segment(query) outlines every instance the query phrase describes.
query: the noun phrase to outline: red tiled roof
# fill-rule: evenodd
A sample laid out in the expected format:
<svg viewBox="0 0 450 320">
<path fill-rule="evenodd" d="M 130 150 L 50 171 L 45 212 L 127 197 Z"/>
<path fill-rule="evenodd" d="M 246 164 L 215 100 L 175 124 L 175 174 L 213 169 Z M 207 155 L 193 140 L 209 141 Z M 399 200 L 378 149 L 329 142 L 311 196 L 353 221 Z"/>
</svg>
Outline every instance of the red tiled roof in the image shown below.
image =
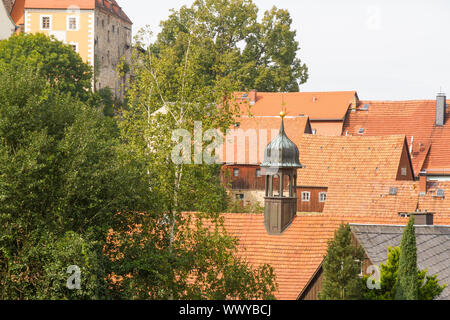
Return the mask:
<svg viewBox="0 0 450 320">
<path fill-rule="evenodd" d="M 333 238 L 335 231 L 341 223 L 407 225 L 408 219 L 398 216 L 399 212 L 413 212 L 417 209 L 434 213 L 434 225 L 450 225 L 450 183 L 441 183 L 435 187 L 443 188 L 448 197 L 441 199 L 434 197 L 434 189 L 430 190 L 426 196 L 419 196 L 419 189 L 418 182 L 411 181 L 373 182 L 352 180 L 353 182 L 338 181 L 329 186 L 324 212 L 320 214 L 298 214 L 291 225 L 282 235 L 276 236 L 267 234 L 264 227 L 264 214 L 224 214 L 226 230 L 239 239 L 239 255 L 252 265 L 257 266 L 264 264 L 270 264 L 274 269 L 278 286 L 276 299 L 296 299 L 322 262 L 327 250 L 327 241 Z M 389 187 L 398 187 L 397 196 L 389 196 Z"/>
<path fill-rule="evenodd" d="M 298 186 L 318 186 L 327 187 L 333 180 L 348 179 L 348 178 L 359 179 L 396 180 L 399 169 L 402 153 L 405 147 L 405 137 L 401 135 L 395 136 L 371 137 L 358 137 L 346 136 L 330 137 L 305 134 L 302 139 L 299 145 L 300 157 L 300 162 L 304 168 L 298 170 Z"/>
<path fill-rule="evenodd" d="M 237 150 L 244 150 L 238 145 L 237 138 L 234 138 L 234 163 L 239 164 L 249 164 L 256 165 L 261 163 L 264 159 L 264 151 L 266 147 L 278 134 L 280 130 L 281 120 L 280 116 L 258 116 L 254 117 L 242 116 L 235 120 L 239 123 L 239 127 L 234 127 L 229 129 L 241 130 L 243 135 L 252 133 L 248 130 L 254 130 L 254 134 L 256 138 L 256 145 L 250 145 L 249 140 L 245 145 L 245 153 L 239 152 Z M 299 144 L 304 133 L 311 133 L 311 129 L 308 117 L 302 116 L 295 117 L 284 117 L 284 127 L 287 135 L 295 144 Z M 226 158 L 226 143 L 223 146 L 223 159 L 227 160 L 233 159 L 232 157 L 229 159 Z M 239 161 L 239 155 L 244 155 L 244 161 Z"/>
<path fill-rule="evenodd" d="M 257 266 L 268 264 L 274 268 L 278 290 L 275 295 L 277 299 L 288 300 L 296 299 L 320 265 L 326 253 L 328 240 L 332 239 L 335 231 L 341 223 L 376 224 L 406 224 L 406 220 L 389 214 L 375 216 L 358 214 L 344 215 L 335 213 L 331 214 L 303 214 L 296 217 L 291 225 L 282 235 L 276 236 L 267 234 L 264 227 L 264 214 L 224 214 L 225 222 L 225 227 L 228 233 L 235 236 L 239 239 L 239 255 L 252 265 Z"/>
<path fill-rule="evenodd" d="M 448 120 L 442 128 L 435 125 L 436 100 L 416 100 L 414 101 L 360 101 L 360 106 L 356 112 L 349 112 L 345 122 L 343 131 L 353 135 L 358 135 L 359 128 L 364 128 L 364 136 L 403 134 L 406 135 L 409 147 L 411 144 L 411 139 L 413 139 L 411 156 L 415 174 L 418 175 L 422 169 L 439 172 L 450 170 L 450 124 Z M 370 105 L 368 111 L 362 111 L 360 107 L 366 104 Z M 450 113 L 447 109 L 446 116 L 446 120 L 450 118 Z"/>
<path fill-rule="evenodd" d="M 388 212 L 394 215 L 399 213 L 414 212 L 418 210 L 435 213 L 434 220 L 434 224 L 448 224 L 450 217 L 450 182 L 441 182 L 434 185 L 429 183 L 429 187 L 426 195 L 420 195 L 419 181 L 394 181 L 388 182 L 359 180 L 361 181 L 346 181 L 335 181 L 329 186 L 327 194 L 327 200 L 324 207 L 324 213 L 330 214 L 337 212 L 346 215 L 350 215 L 356 212 L 363 214 L 378 215 L 382 216 Z M 441 198 L 436 197 L 436 189 L 443 189 L 447 197 Z M 397 188 L 396 195 L 390 195 L 390 188 Z"/>
<path fill-rule="evenodd" d="M 131 24 L 133 23 L 121 8 L 119 11 L 120 5 L 114 0 L 103 0 L 104 6 L 101 0 L 25 0 L 25 3 L 23 4 L 24 0 L 16 1 L 21 3 L 17 5 L 18 9 L 16 10 L 31 9 L 66 9 L 70 7 L 77 7 L 80 9 L 91 9 L 100 8 L 104 10 L 112 13 L 116 16 L 122 19 Z M 113 11 L 111 11 L 110 7 L 111 3 L 113 6 Z"/>
<path fill-rule="evenodd" d="M 82 9 L 95 9 L 95 0 L 25 0 L 25 8 L 28 9 L 66 9 L 70 7 L 76 6 Z"/>
<path fill-rule="evenodd" d="M 286 110 L 287 116 L 294 116 L 305 115 L 310 117 L 311 121 L 328 119 L 329 120 L 344 120 L 347 111 L 356 95 L 356 91 L 344 91 L 340 92 L 305 92 L 279 93 L 257 92 L 255 105 L 249 105 L 248 99 L 242 100 L 241 108 L 242 114 L 246 114 L 250 111 L 252 115 L 259 116 L 277 116 L 282 109 Z M 238 100 L 242 97 L 242 93 L 235 93 Z"/>
</svg>

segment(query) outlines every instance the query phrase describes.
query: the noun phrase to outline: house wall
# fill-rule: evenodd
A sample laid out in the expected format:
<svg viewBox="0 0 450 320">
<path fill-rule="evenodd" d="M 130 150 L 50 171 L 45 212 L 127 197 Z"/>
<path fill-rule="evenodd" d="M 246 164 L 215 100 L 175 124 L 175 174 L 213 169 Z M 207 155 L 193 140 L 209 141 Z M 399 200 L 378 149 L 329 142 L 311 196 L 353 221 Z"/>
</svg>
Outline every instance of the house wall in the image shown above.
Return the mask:
<svg viewBox="0 0 450 320">
<path fill-rule="evenodd" d="M 325 202 L 319 202 L 319 193 L 323 192 L 327 192 L 328 188 L 324 187 L 310 187 L 299 186 L 297 189 L 297 212 L 323 212 Z M 302 192 L 310 192 L 310 201 L 302 201 Z"/>
<path fill-rule="evenodd" d="M 76 44 L 78 47 L 78 51 L 84 62 L 85 62 L 92 66 L 94 62 L 93 47 L 94 19 L 94 10 L 61 10 L 57 9 L 53 10 L 47 9 L 25 9 L 25 16 L 24 27 L 26 33 L 42 33 L 48 36 L 53 35 L 57 39 L 67 44 Z M 77 16 L 79 23 L 78 30 L 74 31 L 68 30 L 67 19 L 70 16 Z M 51 16 L 51 26 L 50 30 L 41 30 L 41 16 Z"/>
<path fill-rule="evenodd" d="M 233 165 L 231 166 L 224 166 L 223 175 L 223 180 L 226 184 L 231 183 L 232 190 L 265 190 L 265 180 L 264 176 L 258 177 L 256 175 L 256 170 L 261 168 L 256 165 Z M 239 169 L 239 177 L 233 177 L 233 169 Z"/>
<path fill-rule="evenodd" d="M 314 130 L 315 128 L 317 136 L 318 135 L 325 136 L 339 136 L 342 134 L 343 126 L 343 120 L 339 121 L 319 121 L 311 120 L 310 118 L 311 129 Z"/>
</svg>

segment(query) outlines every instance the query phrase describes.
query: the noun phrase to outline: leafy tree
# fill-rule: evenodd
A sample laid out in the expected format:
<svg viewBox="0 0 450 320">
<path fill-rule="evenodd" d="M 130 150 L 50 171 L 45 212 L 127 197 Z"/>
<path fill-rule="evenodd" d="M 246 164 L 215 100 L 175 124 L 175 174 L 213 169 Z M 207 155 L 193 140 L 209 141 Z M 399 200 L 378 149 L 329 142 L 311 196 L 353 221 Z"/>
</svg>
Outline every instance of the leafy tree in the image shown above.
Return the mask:
<svg viewBox="0 0 450 320">
<path fill-rule="evenodd" d="M 226 235 L 219 213 L 225 211 L 227 204 L 227 193 L 220 180 L 220 164 L 208 164 L 201 150 L 206 150 L 210 143 L 219 140 L 217 136 L 210 141 L 202 134 L 209 130 L 219 133 L 230 126 L 237 109 L 229 98 L 236 87 L 236 81 L 230 75 L 208 72 L 218 66 L 210 63 L 210 57 L 216 55 L 213 41 L 193 33 L 180 33 L 175 45 L 159 45 L 157 55 L 152 50 L 135 52 L 134 60 L 130 67 L 135 78 L 128 91 L 128 106 L 121 111 L 120 127 L 127 152 L 146 163 L 145 173 L 148 179 L 149 190 L 154 196 L 154 209 L 146 216 L 132 216 L 129 224 L 139 229 L 131 236 L 127 233 L 115 232 L 116 237 L 112 244 L 119 244 L 118 253 L 119 264 L 113 275 L 121 280 L 117 283 L 119 292 L 137 298 L 168 299 L 271 298 L 275 287 L 273 272 L 269 265 L 254 269 L 237 256 L 236 241 Z M 175 133 L 182 131 L 187 148 L 177 149 L 182 139 Z M 199 213 L 185 214 L 186 210 Z M 113 245 L 109 251 L 115 253 Z M 183 161 L 174 160 L 180 157 Z"/>
<path fill-rule="evenodd" d="M 182 60 L 187 44 L 187 35 L 192 35 L 203 40 L 203 60 L 198 71 L 213 78 L 229 75 L 239 81 L 236 90 L 248 91 L 252 89 L 275 92 L 284 91 L 299 91 L 299 85 L 305 83 L 308 78 L 307 68 L 296 55 L 299 50 L 299 43 L 295 40 L 296 31 L 292 30 L 292 20 L 288 11 L 274 7 L 265 13 L 261 22 L 257 21 L 258 7 L 250 0 L 196 0 L 190 8 L 184 6 L 173 12 L 167 20 L 161 22 L 162 29 L 158 36 L 158 41 L 149 48 L 157 56 L 164 47 L 176 47 L 174 54 Z"/>
<path fill-rule="evenodd" d="M 324 300 L 356 300 L 362 298 L 362 287 L 359 275 L 361 271 L 361 263 L 364 257 L 364 252 L 361 246 L 356 246 L 353 244 L 350 225 L 342 223 L 339 228 L 335 233 L 334 239 L 330 240 L 328 244 L 327 254 L 323 264 L 323 272 L 322 289 L 319 295 L 319 299 Z"/>
<path fill-rule="evenodd" d="M 365 287 L 365 293 L 364 295 L 366 300 L 394 300 L 396 295 L 395 292 L 399 265 L 400 251 L 401 253 L 400 247 L 388 247 L 388 256 L 386 264 L 381 264 L 380 269 L 380 289 L 368 289 L 366 285 L 369 278 L 368 276 L 364 276 L 362 280 L 363 284 Z M 446 285 L 440 286 L 438 280 L 437 275 L 431 276 L 427 276 L 427 270 L 425 269 L 417 272 L 418 300 L 432 300 L 438 297 L 446 287 Z"/>
<path fill-rule="evenodd" d="M 56 88 L 62 92 L 69 93 L 73 96 L 79 98 L 84 101 L 88 101 L 93 98 L 90 92 L 92 75 L 92 71 L 90 66 L 82 61 L 82 59 L 69 45 L 65 45 L 61 42 L 55 39 L 49 38 L 43 34 L 21 34 L 12 36 L 7 40 L 0 41 L 0 59 L 13 67 L 20 68 L 21 65 L 26 64 L 32 65 L 36 67 L 39 75 L 49 82 L 52 87 Z"/>
<path fill-rule="evenodd" d="M 98 268 L 103 248 L 98 244 L 105 240 L 108 230 L 113 227 L 120 228 L 123 224 L 116 212 L 149 208 L 143 202 L 150 198 L 138 164 L 131 159 L 124 160 L 118 138 L 118 130 L 113 120 L 105 117 L 99 112 L 66 93 L 62 93 L 44 78 L 35 63 L 25 61 L 23 65 L 7 64 L 0 60 L 0 167 L 0 224 L 2 228 L 0 235 L 0 299 L 70 298 L 101 297 L 102 288 L 101 273 L 107 273 L 106 269 Z M 84 271 L 94 278 L 86 283 L 85 291 L 76 294 L 68 292 L 61 286 L 47 287 L 66 276 L 67 263 L 74 264 L 80 263 L 78 256 L 81 247 L 93 264 Z M 60 248 L 67 252 L 59 252 Z"/>
<path fill-rule="evenodd" d="M 411 216 L 408 224 L 404 231 L 401 242 L 401 252 L 399 260 L 399 264 L 395 294 L 395 300 L 418 300 L 417 271 L 417 255 L 416 240 L 414 222 L 414 216 Z"/>
</svg>

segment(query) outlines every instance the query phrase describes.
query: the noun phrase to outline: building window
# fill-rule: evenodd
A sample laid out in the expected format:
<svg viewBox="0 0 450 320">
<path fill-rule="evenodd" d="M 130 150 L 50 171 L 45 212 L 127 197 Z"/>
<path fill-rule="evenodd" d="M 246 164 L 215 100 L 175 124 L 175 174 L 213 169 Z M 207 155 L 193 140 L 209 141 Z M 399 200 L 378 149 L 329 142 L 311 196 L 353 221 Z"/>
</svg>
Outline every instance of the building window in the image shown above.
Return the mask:
<svg viewBox="0 0 450 320">
<path fill-rule="evenodd" d="M 236 200 L 243 200 L 244 198 L 244 194 L 236 194 L 235 196 Z"/>
<path fill-rule="evenodd" d="M 401 174 L 402 176 L 406 176 L 407 174 L 407 168 L 406 167 L 402 167 L 401 170 Z"/>
<path fill-rule="evenodd" d="M 301 198 L 303 202 L 309 202 L 310 200 L 310 192 L 305 192 L 307 191 L 301 193 L 302 197 L 303 198 Z"/>
<path fill-rule="evenodd" d="M 234 177 L 238 177 L 239 175 L 239 169 L 238 168 L 234 168 L 233 171 L 233 175 Z"/>
<path fill-rule="evenodd" d="M 113 24 L 112 29 L 113 34 L 115 31 L 115 26 Z"/>
<path fill-rule="evenodd" d="M 69 45 L 71 46 L 74 51 L 78 53 L 78 43 L 70 43 Z"/>
<path fill-rule="evenodd" d="M 109 43 L 110 41 L 110 32 L 108 29 L 108 33 L 107 36 L 108 38 L 107 39 Z"/>
<path fill-rule="evenodd" d="M 41 30 L 51 30 L 51 16 L 41 16 Z"/>
<path fill-rule="evenodd" d="M 319 202 L 326 202 L 327 194 L 326 192 L 320 192 L 319 195 Z"/>
<path fill-rule="evenodd" d="M 261 169 L 256 169 L 256 177 L 261 177 Z"/>
<path fill-rule="evenodd" d="M 67 29 L 72 31 L 76 31 L 80 29 L 79 28 L 78 17 L 73 16 L 69 16 L 67 19 Z"/>
<path fill-rule="evenodd" d="M 315 135 L 316 135 L 317 131 L 316 129 L 312 129 L 312 134 Z"/>
<path fill-rule="evenodd" d="M 105 24 L 103 19 L 102 22 L 102 28 L 104 28 Z"/>
</svg>

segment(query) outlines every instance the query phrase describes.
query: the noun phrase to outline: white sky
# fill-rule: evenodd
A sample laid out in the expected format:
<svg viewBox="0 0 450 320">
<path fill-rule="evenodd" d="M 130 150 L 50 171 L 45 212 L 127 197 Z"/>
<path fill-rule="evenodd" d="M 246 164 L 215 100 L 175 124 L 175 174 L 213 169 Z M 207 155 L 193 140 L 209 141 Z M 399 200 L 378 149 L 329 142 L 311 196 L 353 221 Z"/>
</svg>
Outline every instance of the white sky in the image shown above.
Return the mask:
<svg viewBox="0 0 450 320">
<path fill-rule="evenodd" d="M 446 0 L 344 0 L 253 0 L 260 10 L 260 16 L 274 5 L 289 10 L 301 49 L 298 56 L 308 65 L 310 77 L 306 84 L 301 86 L 301 91 L 325 91 L 356 90 L 361 100 L 397 100 L 434 99 L 440 88 L 450 96 L 450 1 Z M 169 8 L 179 9 L 184 4 L 190 6 L 194 0 L 166 0 L 162 1 L 146 0 L 117 0 L 134 23 L 133 32 L 148 24 L 156 34 L 159 30 L 159 22 L 169 17 Z"/>
</svg>

